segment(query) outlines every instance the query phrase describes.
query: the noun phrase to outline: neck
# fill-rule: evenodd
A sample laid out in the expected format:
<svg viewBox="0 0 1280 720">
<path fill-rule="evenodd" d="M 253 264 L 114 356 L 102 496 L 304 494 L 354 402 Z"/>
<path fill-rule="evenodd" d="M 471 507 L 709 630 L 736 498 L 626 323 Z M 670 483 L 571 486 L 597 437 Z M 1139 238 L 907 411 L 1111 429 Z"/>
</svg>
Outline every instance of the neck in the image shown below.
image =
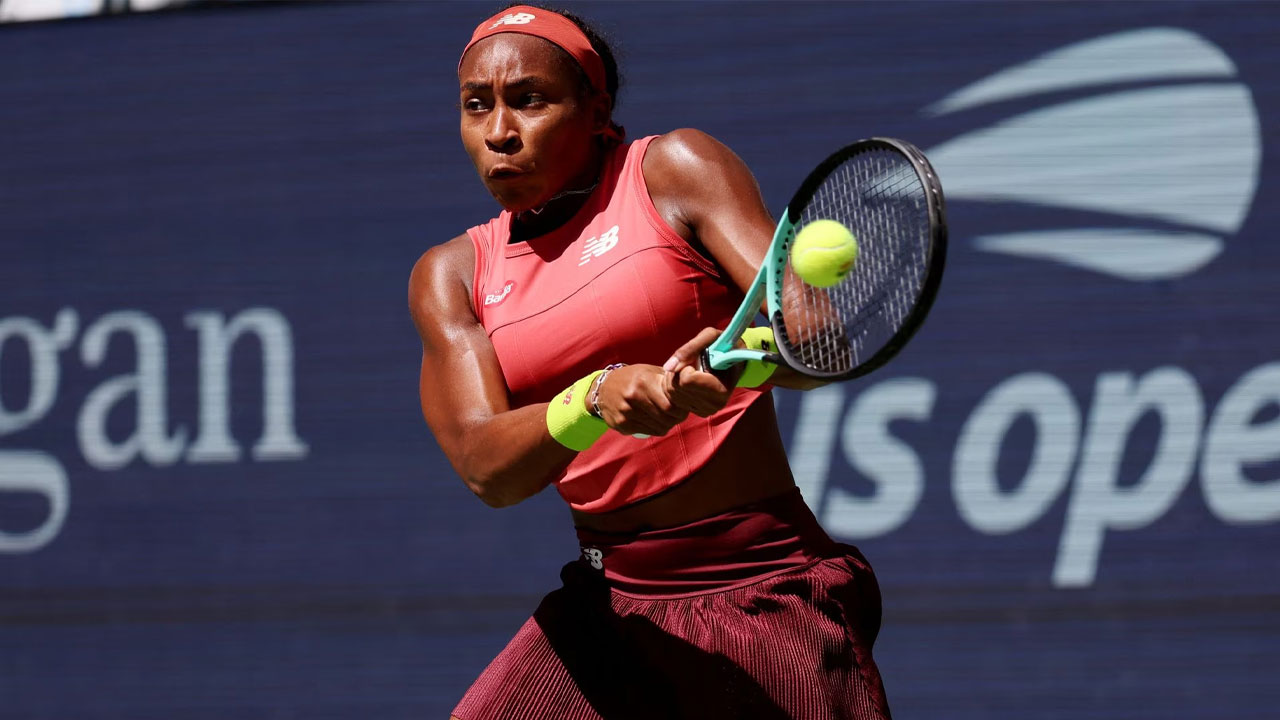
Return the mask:
<svg viewBox="0 0 1280 720">
<path fill-rule="evenodd" d="M 513 213 L 511 232 L 512 242 L 534 238 L 552 231 L 569 222 L 588 201 L 599 183 L 603 168 L 603 153 L 598 149 L 585 169 L 568 183 L 565 188 L 555 194 L 539 207 Z"/>
</svg>

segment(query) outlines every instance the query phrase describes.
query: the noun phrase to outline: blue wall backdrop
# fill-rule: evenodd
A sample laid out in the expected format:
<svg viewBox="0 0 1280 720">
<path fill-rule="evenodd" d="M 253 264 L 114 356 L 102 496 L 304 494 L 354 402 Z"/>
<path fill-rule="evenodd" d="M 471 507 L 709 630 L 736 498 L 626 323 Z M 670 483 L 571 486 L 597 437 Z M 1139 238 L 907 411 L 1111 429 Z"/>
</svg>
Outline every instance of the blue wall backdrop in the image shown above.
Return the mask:
<svg viewBox="0 0 1280 720">
<path fill-rule="evenodd" d="M 441 718 L 578 552 L 566 511 L 552 492 L 500 512 L 483 507 L 458 481 L 425 428 L 416 402 L 418 344 L 404 305 L 408 271 L 422 251 L 495 214 L 457 139 L 455 63 L 467 36 L 491 5 L 394 3 L 243 6 L 0 28 L 0 718 Z M 1280 251 L 1273 228 L 1280 222 L 1280 5 L 1248 3 L 917 3 L 573 5 L 617 37 L 626 79 L 618 115 L 633 137 L 694 125 L 741 153 L 776 209 L 812 165 L 839 145 L 870 134 L 906 137 L 931 154 L 949 195 L 953 248 L 936 310 L 915 342 L 887 369 L 844 386 L 777 396 L 794 469 L 808 501 L 832 535 L 862 546 L 881 574 L 887 613 L 877 652 L 898 718 L 1274 718 L 1280 693 Z"/>
</svg>

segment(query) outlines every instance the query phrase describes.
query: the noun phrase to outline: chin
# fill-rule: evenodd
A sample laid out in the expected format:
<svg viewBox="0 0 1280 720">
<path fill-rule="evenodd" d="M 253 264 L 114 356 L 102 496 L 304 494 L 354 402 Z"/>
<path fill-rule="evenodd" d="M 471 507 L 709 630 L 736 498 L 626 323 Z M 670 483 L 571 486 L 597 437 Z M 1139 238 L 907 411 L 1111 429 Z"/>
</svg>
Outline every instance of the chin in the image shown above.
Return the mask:
<svg viewBox="0 0 1280 720">
<path fill-rule="evenodd" d="M 488 189 L 497 202 L 506 210 L 514 213 L 525 211 L 539 207 L 546 203 L 541 198 L 542 194 L 532 190 L 519 189 L 508 187 L 500 187 L 490 186 Z"/>
</svg>

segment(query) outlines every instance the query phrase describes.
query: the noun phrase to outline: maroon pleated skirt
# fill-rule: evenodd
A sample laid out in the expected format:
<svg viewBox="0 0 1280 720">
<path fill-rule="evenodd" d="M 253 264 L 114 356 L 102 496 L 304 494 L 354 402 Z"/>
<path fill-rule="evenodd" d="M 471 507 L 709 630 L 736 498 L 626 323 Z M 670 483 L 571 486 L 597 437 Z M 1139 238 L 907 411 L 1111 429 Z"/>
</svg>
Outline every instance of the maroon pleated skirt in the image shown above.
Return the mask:
<svg viewBox="0 0 1280 720">
<path fill-rule="evenodd" d="M 549 594 L 515 637 L 474 683 L 453 713 L 462 720 L 594 720 L 680 718 L 726 718 L 827 720 L 889 718 L 884 691 L 871 651 L 881 621 L 880 593 L 870 566 L 856 548 L 831 541 L 796 491 L 682 526 L 622 536 L 578 530 L 584 554 L 562 570 L 563 587 Z"/>
</svg>

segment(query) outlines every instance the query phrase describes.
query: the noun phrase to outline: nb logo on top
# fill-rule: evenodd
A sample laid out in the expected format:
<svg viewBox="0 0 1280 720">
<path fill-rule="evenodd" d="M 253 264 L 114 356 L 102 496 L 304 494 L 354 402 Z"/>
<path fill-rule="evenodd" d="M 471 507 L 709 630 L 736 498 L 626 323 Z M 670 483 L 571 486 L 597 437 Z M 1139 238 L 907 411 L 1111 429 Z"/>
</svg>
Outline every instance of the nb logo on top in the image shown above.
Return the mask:
<svg viewBox="0 0 1280 720">
<path fill-rule="evenodd" d="M 598 257 L 611 250 L 617 245 L 619 238 L 619 226 L 615 225 L 598 237 L 589 238 L 585 242 L 579 265 L 582 266 L 588 263 L 593 257 Z"/>
</svg>

